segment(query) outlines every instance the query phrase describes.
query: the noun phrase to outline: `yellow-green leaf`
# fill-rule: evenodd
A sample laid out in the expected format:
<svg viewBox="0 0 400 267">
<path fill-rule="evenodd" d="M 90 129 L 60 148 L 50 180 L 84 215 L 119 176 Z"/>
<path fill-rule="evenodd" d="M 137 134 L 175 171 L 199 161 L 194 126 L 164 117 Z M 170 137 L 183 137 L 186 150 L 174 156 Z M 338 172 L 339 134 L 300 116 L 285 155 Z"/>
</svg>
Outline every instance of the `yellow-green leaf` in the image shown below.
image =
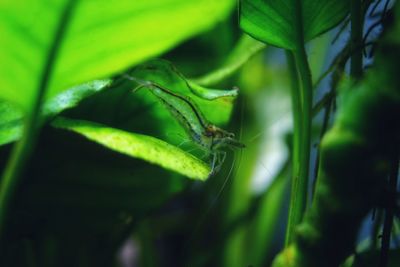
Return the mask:
<svg viewBox="0 0 400 267">
<path fill-rule="evenodd" d="M 193 179 L 206 180 L 210 173 L 210 167 L 202 161 L 188 153 L 159 139 L 150 136 L 127 132 L 88 121 L 67 119 L 68 118 L 59 117 L 51 123 L 56 128 L 66 129 L 82 135 L 89 139 L 110 149 L 124 154 L 133 157 L 145 160 L 149 162 L 160 166 L 166 169 L 176 172 Z"/>
</svg>

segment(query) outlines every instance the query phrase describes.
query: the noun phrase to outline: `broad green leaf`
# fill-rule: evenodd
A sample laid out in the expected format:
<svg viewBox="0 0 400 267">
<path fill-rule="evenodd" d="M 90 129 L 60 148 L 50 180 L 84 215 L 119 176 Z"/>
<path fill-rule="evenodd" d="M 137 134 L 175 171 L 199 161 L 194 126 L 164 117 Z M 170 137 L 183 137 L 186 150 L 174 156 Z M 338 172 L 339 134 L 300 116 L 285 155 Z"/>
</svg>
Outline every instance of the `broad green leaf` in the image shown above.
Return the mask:
<svg viewBox="0 0 400 267">
<path fill-rule="evenodd" d="M 302 21 L 303 31 L 302 33 L 304 41 L 308 41 L 336 26 L 349 12 L 350 1 L 346 0 L 320 0 L 318 1 L 312 0 L 240 0 L 240 25 L 243 30 L 253 37 L 266 43 L 279 47 L 291 50 L 296 49 L 296 45 L 299 35 L 296 31 L 298 22 Z M 296 1 L 299 1 L 301 6 L 301 13 L 296 8 Z M 297 17 L 301 14 L 301 18 Z"/>
<path fill-rule="evenodd" d="M 196 34 L 207 30 L 226 17 L 234 4 L 234 0 L 203 0 L 197 1 L 175 0 L 118 1 L 70 0 L 61 0 L 41 1 L 26 0 L 22 1 L 2 1 L 0 5 L 0 30 L 2 38 L 0 45 L 0 81 L 2 85 L 0 92 L 0 99 L 5 99 L 17 104 L 26 111 L 29 111 L 33 101 L 37 96 L 38 90 L 47 90 L 46 99 L 51 98 L 69 87 L 91 80 L 108 76 L 165 51 Z"/>
<path fill-rule="evenodd" d="M 66 91 L 47 101 L 44 105 L 41 114 L 41 121 L 43 122 L 67 109 L 75 107 L 80 101 L 106 88 L 111 84 L 111 80 L 107 79 L 102 80 L 96 80 L 73 87 Z M 7 101 L 0 101 L 0 145 L 2 145 L 18 140 L 22 134 L 23 124 L 23 113 L 17 106 L 13 105 Z"/>
<path fill-rule="evenodd" d="M 80 120 L 75 120 L 59 117 L 51 123 L 56 128 L 66 129 L 77 133 L 112 150 L 122 153 L 129 156 L 145 160 L 149 162 L 160 166 L 164 168 L 181 174 L 190 178 L 201 180 L 205 180 L 209 177 L 210 170 L 209 166 L 192 155 L 183 151 L 182 150 L 163 141 L 150 136 L 132 133 L 108 127 L 92 122 Z"/>
<path fill-rule="evenodd" d="M 226 60 L 222 66 L 215 70 L 200 77 L 193 79 L 193 81 L 199 84 L 204 86 L 208 86 L 216 84 L 220 82 L 228 77 L 234 73 L 248 61 L 251 57 L 259 52 L 267 46 L 249 36 L 244 34 L 240 39 L 235 47 Z"/>
</svg>

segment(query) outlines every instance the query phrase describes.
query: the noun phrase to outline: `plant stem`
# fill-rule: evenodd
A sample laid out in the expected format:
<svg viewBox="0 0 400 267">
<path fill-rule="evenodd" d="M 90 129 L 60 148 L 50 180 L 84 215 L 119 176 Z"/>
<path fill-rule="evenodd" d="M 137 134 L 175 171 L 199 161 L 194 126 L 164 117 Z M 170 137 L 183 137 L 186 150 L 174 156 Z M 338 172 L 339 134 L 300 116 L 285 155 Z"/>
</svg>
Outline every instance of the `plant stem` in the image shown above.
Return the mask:
<svg viewBox="0 0 400 267">
<path fill-rule="evenodd" d="M 369 250 L 372 252 L 376 251 L 378 247 L 378 243 L 380 232 L 380 228 L 382 224 L 383 220 L 383 210 L 374 208 L 376 209 L 374 210 L 373 211 L 374 223 L 371 230 L 371 235 L 370 237 L 371 241 Z"/>
<path fill-rule="evenodd" d="M 297 20 L 295 24 L 297 36 L 296 45 L 296 49 L 292 51 L 297 72 L 298 82 L 297 88 L 301 88 L 300 93 L 300 98 L 296 101 L 300 101 L 301 121 L 300 129 L 301 133 L 300 136 L 293 138 L 300 138 L 299 146 L 295 152 L 299 154 L 292 157 L 299 161 L 293 163 L 299 166 L 293 169 L 291 196 L 287 229 L 286 233 L 285 244 L 287 245 L 292 241 L 295 227 L 302 221 L 303 215 L 306 209 L 308 198 L 308 181 L 311 135 L 312 109 L 313 90 L 311 73 L 304 44 L 303 27 L 302 4 L 302 0 L 296 0 L 294 9 L 296 13 L 295 16 Z"/>
<path fill-rule="evenodd" d="M 310 152 L 311 140 L 312 105 L 312 84 L 311 75 L 304 46 L 304 44 L 301 49 L 295 52 L 295 58 L 298 71 L 301 78 L 301 91 L 302 113 L 302 120 L 301 132 L 302 130 L 299 155 L 300 168 L 298 176 L 298 184 L 296 194 L 297 198 L 295 217 L 295 225 L 299 224 L 301 221 L 307 205 L 308 197 L 308 181 Z"/>
<path fill-rule="evenodd" d="M 0 191 L 0 237 L 3 238 L 5 233 L 9 210 L 12 199 L 17 187 L 20 182 L 20 178 L 27 161 L 31 154 L 33 149 L 37 134 L 37 125 L 38 111 L 35 110 L 30 113 L 25 120 L 24 131 L 22 138 L 13 148 L 2 177 Z"/>
<path fill-rule="evenodd" d="M 288 224 L 286 230 L 285 244 L 288 245 L 290 241 L 289 239 L 292 235 L 295 220 L 293 220 L 291 215 L 295 212 L 294 207 L 295 209 L 297 187 L 296 178 L 300 171 L 300 148 L 301 144 L 302 124 L 302 111 L 301 102 L 299 81 L 298 72 L 296 66 L 295 59 L 294 55 L 292 51 L 287 50 L 286 55 L 287 63 L 289 71 L 291 84 L 291 95 L 292 111 L 293 123 L 292 166 L 292 181 L 291 196 L 291 200 L 289 208 L 289 213 Z"/>
<path fill-rule="evenodd" d="M 385 213 L 383 231 L 381 247 L 380 262 L 379 267 L 388 267 L 388 257 L 390 246 L 391 233 L 393 224 L 394 214 L 394 209 L 396 201 L 396 193 L 398 178 L 399 158 L 396 154 L 393 160 L 389 177 L 388 185 L 389 193 L 387 200 L 387 207 Z"/>
<path fill-rule="evenodd" d="M 364 18 L 362 5 L 361 0 L 351 0 L 351 47 L 352 55 L 351 53 L 350 73 L 353 78 L 357 79 L 361 78 L 363 71 L 362 45 L 363 41 L 363 30 Z"/>
<path fill-rule="evenodd" d="M 18 187 L 21 182 L 21 177 L 29 159 L 35 147 L 40 127 L 40 111 L 51 76 L 53 68 L 61 42 L 64 33 L 66 29 L 69 18 L 76 1 L 68 1 L 64 9 L 61 17 L 56 29 L 53 41 L 49 49 L 41 77 L 40 82 L 36 91 L 37 95 L 33 101 L 31 108 L 28 112 L 25 119 L 24 130 L 22 137 L 18 143 L 14 146 L 2 176 L 0 191 L 0 249 L 4 242 L 5 233 L 7 232 L 6 226 L 7 227 L 9 211 L 16 193 Z"/>
</svg>

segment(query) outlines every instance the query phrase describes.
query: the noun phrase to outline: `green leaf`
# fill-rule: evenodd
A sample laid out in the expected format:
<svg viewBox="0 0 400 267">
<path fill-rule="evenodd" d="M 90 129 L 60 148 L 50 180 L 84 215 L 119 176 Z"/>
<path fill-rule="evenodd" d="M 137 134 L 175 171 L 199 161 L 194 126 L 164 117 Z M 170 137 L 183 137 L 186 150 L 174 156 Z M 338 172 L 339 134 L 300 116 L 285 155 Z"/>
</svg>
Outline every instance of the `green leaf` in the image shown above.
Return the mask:
<svg viewBox="0 0 400 267">
<path fill-rule="evenodd" d="M 110 79 L 104 79 L 102 80 L 96 80 L 89 82 L 73 87 L 44 103 L 42 111 L 44 118 L 48 118 L 58 114 L 67 109 L 75 107 L 84 99 L 93 95 L 107 88 L 111 84 L 112 80 Z"/>
<path fill-rule="evenodd" d="M 192 155 L 183 151 L 182 150 L 163 141 L 150 136 L 132 133 L 108 127 L 92 122 L 80 120 L 74 120 L 60 117 L 52 122 L 53 127 L 66 129 L 77 133 L 112 150 L 116 151 L 129 156 L 145 160 L 149 162 L 160 166 L 166 169 L 176 172 L 193 179 L 204 180 L 208 178 L 210 171 L 209 166 Z"/>
<path fill-rule="evenodd" d="M 0 81 L 2 85 L 0 92 L 0 99 L 5 99 L 17 104 L 26 111 L 30 110 L 39 90 L 45 90 L 47 99 L 51 98 L 69 87 L 91 80 L 109 76 L 139 62 L 168 50 L 184 40 L 209 29 L 219 21 L 226 17 L 234 4 L 233 0 L 216 1 L 212 0 L 188 1 L 184 0 L 112 1 L 85 1 L 81 0 L 61 1 L 3 1 L 0 5 L 0 30 L 2 37 L 0 45 Z"/>
<path fill-rule="evenodd" d="M 296 41 L 298 38 L 298 33 L 302 35 L 304 41 L 308 41 L 327 31 L 335 26 L 349 13 L 350 1 L 346 0 L 321 0 L 317 1 L 313 0 L 240 0 L 240 27 L 247 33 L 253 37 L 266 43 L 279 47 L 291 50 L 296 49 Z M 300 1 L 301 13 L 301 18 L 298 17 L 299 13 L 296 6 L 296 1 Z M 303 33 L 296 32 L 299 21 L 302 23 Z"/>
<path fill-rule="evenodd" d="M 51 99 L 44 104 L 41 114 L 41 121 L 43 122 L 67 109 L 75 107 L 84 99 L 108 87 L 111 83 L 111 79 L 106 79 L 102 80 L 96 80 L 73 87 Z M 23 112 L 15 105 L 13 105 L 7 101 L 0 101 L 0 146 L 17 140 L 22 136 L 23 122 Z"/>
</svg>

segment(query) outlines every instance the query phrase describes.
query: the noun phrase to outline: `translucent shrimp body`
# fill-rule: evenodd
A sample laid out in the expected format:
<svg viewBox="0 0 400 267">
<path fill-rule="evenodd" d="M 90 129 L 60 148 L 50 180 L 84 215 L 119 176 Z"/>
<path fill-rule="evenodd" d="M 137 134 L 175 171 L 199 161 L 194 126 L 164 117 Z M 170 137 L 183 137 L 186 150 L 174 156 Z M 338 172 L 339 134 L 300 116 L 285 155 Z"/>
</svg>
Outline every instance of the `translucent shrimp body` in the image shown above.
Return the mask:
<svg viewBox="0 0 400 267">
<path fill-rule="evenodd" d="M 211 174 L 217 172 L 224 161 L 225 160 L 226 152 L 221 149 L 226 148 L 244 148 L 244 144 L 235 139 L 234 134 L 224 130 L 208 122 L 198 107 L 193 100 L 186 96 L 181 95 L 171 91 L 155 83 L 147 81 L 144 81 L 128 76 L 129 79 L 136 82 L 140 85 L 133 90 L 136 91 L 142 88 L 148 89 L 167 109 L 171 114 L 180 124 L 193 141 L 195 143 L 203 150 L 212 156 L 211 169 Z"/>
</svg>

